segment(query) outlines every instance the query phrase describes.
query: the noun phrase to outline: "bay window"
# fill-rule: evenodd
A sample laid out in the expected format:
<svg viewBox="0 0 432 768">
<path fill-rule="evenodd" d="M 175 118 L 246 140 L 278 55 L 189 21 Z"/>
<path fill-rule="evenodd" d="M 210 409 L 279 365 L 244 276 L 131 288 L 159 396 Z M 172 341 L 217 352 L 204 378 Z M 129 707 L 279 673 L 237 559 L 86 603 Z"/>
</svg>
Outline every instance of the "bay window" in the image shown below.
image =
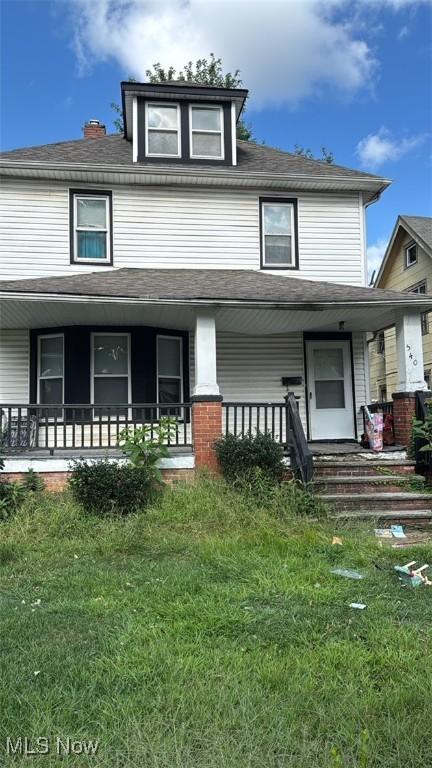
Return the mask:
<svg viewBox="0 0 432 768">
<path fill-rule="evenodd" d="M 45 405 L 62 404 L 64 397 L 64 339 L 62 334 L 42 335 L 38 337 L 37 385 L 38 403 Z M 58 411 L 50 411 L 50 416 L 59 415 Z"/>
<path fill-rule="evenodd" d="M 181 403 L 183 396 L 183 377 L 182 354 L 182 338 L 171 336 L 163 336 L 161 335 L 157 337 L 157 399 L 159 403 L 168 405 Z M 169 410 L 170 415 L 174 415 L 173 411 Z M 168 414 L 168 409 L 164 414 Z"/>
<path fill-rule="evenodd" d="M 114 405 L 126 405 L 131 399 L 130 362 L 130 334 L 114 333 L 93 333 L 91 351 L 92 356 L 91 377 L 92 400 L 94 404 L 103 406 Z M 109 409 L 97 408 L 97 415 L 108 415 Z M 127 408 L 115 410 L 120 415 L 127 416 Z"/>
</svg>

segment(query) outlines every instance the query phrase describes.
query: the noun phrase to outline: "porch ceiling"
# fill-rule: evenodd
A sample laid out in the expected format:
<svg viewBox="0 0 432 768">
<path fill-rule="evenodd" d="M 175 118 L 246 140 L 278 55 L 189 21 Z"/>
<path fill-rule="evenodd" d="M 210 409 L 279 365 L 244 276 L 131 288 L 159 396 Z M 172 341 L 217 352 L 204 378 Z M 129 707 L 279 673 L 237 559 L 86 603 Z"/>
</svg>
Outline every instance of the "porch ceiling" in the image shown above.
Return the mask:
<svg viewBox="0 0 432 768">
<path fill-rule="evenodd" d="M 124 303 L 109 303 L 102 300 L 88 302 L 71 299 L 63 300 L 58 297 L 41 299 L 27 298 L 2 298 L 0 310 L 0 329 L 41 328 L 75 325 L 145 325 L 176 330 L 192 330 L 195 325 L 195 318 L 200 307 L 189 305 L 154 303 L 134 303 L 132 299 Z M 378 305 L 370 306 L 349 305 L 323 309 L 303 309 L 229 306 L 215 308 L 217 330 L 244 334 L 263 335 L 304 331 L 334 331 L 342 330 L 371 332 L 395 324 L 394 307 Z"/>
</svg>

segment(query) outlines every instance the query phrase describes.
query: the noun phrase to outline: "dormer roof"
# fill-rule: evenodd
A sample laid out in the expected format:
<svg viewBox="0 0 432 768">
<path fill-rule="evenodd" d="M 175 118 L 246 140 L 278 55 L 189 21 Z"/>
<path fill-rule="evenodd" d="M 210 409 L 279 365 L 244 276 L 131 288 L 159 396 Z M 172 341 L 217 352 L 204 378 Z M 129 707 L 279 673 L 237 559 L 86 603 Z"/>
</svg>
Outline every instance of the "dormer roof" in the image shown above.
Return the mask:
<svg viewBox="0 0 432 768">
<path fill-rule="evenodd" d="M 133 120 L 132 113 L 134 96 L 146 99 L 160 99 L 176 101 L 201 101 L 207 104 L 213 102 L 221 103 L 226 102 L 234 103 L 237 121 L 245 104 L 248 93 L 246 89 L 235 89 L 204 85 L 192 81 L 182 80 L 172 80 L 161 83 L 141 83 L 125 81 L 121 82 L 122 103 L 124 123 L 124 135 L 126 139 L 132 140 Z"/>
</svg>

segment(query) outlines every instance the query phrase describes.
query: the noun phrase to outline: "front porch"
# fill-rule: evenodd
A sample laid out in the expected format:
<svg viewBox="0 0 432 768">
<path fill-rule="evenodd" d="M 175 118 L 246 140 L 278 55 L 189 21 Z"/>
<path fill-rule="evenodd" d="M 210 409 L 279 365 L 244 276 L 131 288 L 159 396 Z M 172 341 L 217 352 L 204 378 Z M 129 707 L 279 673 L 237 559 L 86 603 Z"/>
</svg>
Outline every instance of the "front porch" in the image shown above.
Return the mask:
<svg viewBox="0 0 432 768">
<path fill-rule="evenodd" d="M 170 417 L 175 425 L 168 442 L 174 457 L 179 451 L 193 455 L 195 464 L 217 468 L 212 444 L 220 434 L 269 431 L 295 462 L 308 463 L 311 452 L 306 442 L 336 441 L 355 446 L 363 432 L 363 406 L 369 402 L 366 334 L 395 323 L 398 341 L 399 390 L 393 407 L 397 443 L 407 445 L 416 390 L 424 390 L 420 314 L 432 302 L 428 297 L 308 281 L 248 271 L 134 270 L 125 269 L 70 277 L 40 279 L 0 284 L 2 305 L 0 399 L 2 414 L 2 449 L 11 457 L 27 453 L 44 456 L 108 453 L 117 457 L 120 432 L 126 427 L 147 426 L 150 439 L 155 434 L 161 417 Z"/>
</svg>

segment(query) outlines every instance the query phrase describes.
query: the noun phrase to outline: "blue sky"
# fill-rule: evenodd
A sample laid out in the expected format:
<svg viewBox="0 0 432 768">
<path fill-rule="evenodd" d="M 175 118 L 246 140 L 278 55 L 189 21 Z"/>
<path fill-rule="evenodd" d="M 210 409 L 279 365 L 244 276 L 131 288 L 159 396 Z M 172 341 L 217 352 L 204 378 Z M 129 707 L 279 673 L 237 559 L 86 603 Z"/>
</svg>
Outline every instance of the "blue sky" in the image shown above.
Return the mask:
<svg viewBox="0 0 432 768">
<path fill-rule="evenodd" d="M 432 0 L 220 0 L 8 0 L 0 0 L 2 45 L 1 120 L 1 149 L 80 138 L 83 122 L 94 116 L 105 122 L 111 132 L 113 116 L 109 103 L 119 99 L 119 82 L 130 74 L 145 80 L 145 70 L 156 61 L 180 67 L 187 61 L 212 52 L 222 57 L 227 69 L 239 68 L 251 95 L 247 115 L 257 139 L 289 151 L 298 143 L 318 154 L 323 145 L 332 150 L 337 163 L 375 172 L 394 180 L 394 184 L 368 212 L 368 241 L 371 266 L 377 266 L 398 214 L 432 215 Z"/>
</svg>

